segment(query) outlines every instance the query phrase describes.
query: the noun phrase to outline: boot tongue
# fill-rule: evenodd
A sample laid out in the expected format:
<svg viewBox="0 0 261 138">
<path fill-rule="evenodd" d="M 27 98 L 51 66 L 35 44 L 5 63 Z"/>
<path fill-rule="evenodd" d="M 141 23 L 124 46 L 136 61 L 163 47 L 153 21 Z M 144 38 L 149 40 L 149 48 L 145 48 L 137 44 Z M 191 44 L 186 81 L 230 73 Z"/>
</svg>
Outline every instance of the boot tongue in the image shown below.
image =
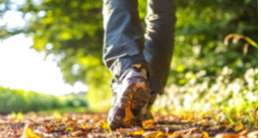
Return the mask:
<svg viewBox="0 0 261 138">
<path fill-rule="evenodd" d="M 147 73 L 145 69 L 143 68 L 141 64 L 135 64 L 131 66 L 132 67 L 124 71 L 119 79 L 121 81 L 125 78 L 127 77 L 128 78 L 136 76 L 140 76 L 146 78 L 147 80 Z"/>
<path fill-rule="evenodd" d="M 138 70 L 141 71 L 142 67 L 142 65 L 140 64 L 135 64 L 130 67 Z"/>
<path fill-rule="evenodd" d="M 149 77 L 148 73 L 145 68 L 143 68 L 141 64 L 134 64 L 130 67 L 133 68 L 136 72 L 141 73 L 144 78 L 148 79 Z"/>
</svg>

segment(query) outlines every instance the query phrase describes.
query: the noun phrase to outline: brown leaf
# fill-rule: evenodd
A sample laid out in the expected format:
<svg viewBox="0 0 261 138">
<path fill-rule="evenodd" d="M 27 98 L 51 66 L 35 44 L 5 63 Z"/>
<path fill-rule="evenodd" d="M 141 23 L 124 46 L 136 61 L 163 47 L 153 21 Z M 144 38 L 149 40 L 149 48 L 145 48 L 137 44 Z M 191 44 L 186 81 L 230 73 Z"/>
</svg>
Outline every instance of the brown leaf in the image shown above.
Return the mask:
<svg viewBox="0 0 261 138">
<path fill-rule="evenodd" d="M 65 127 L 70 127 L 75 125 L 75 122 L 73 120 L 69 120 L 67 124 L 66 123 Z M 58 123 L 59 125 L 59 122 L 55 122 Z"/>
<path fill-rule="evenodd" d="M 157 131 L 147 132 L 142 135 L 146 138 L 162 137 L 168 137 L 168 134 L 163 132 L 159 130 Z"/>
<path fill-rule="evenodd" d="M 248 133 L 248 131 L 246 130 L 242 131 L 238 134 L 241 136 L 245 136 L 246 137 Z"/>
<path fill-rule="evenodd" d="M 228 46 L 229 42 L 229 39 L 233 37 L 235 35 L 233 34 L 229 34 L 229 36 L 228 34 L 224 40 L 224 45 Z"/>
<path fill-rule="evenodd" d="M 73 137 L 86 136 L 87 134 L 87 132 L 79 131 L 75 131 L 77 132 L 73 132 L 72 135 Z"/>
<path fill-rule="evenodd" d="M 185 130 L 176 131 L 171 135 L 182 135 L 182 136 L 191 134 L 192 133 L 199 131 L 200 129 L 196 127 L 192 127 L 194 128 L 185 129 Z"/>
<path fill-rule="evenodd" d="M 247 55 L 249 44 L 247 42 L 244 46 L 243 50 L 243 54 L 246 55 Z"/>
<path fill-rule="evenodd" d="M 119 128 L 121 129 L 116 129 L 117 132 L 125 133 L 129 132 L 133 132 L 133 129 L 131 128 Z"/>
</svg>

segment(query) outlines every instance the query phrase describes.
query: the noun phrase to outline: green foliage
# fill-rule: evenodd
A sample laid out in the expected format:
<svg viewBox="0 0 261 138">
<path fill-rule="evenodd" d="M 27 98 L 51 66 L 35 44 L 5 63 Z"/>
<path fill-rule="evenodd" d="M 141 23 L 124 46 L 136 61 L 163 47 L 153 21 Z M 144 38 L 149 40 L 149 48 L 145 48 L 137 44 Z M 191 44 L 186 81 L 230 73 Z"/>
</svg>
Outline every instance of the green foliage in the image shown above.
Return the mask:
<svg viewBox="0 0 261 138">
<path fill-rule="evenodd" d="M 86 100 L 86 95 L 84 94 L 69 94 L 67 95 L 59 96 L 60 103 L 64 106 L 67 107 L 86 107 L 88 106 Z"/>
<path fill-rule="evenodd" d="M 239 41 L 239 43 L 226 46 L 223 43 L 226 36 L 231 33 L 240 34 L 247 36 L 258 43 L 258 23 L 257 0 L 242 0 L 238 1 L 232 0 L 219 0 L 215 1 L 199 0 L 195 1 L 189 0 L 176 0 L 176 14 L 177 20 L 176 24 L 174 57 L 173 57 L 168 85 L 174 84 L 181 88 L 187 85 L 191 81 L 187 77 L 192 77 L 199 72 L 205 71 L 205 76 L 197 78 L 197 82 L 191 88 L 198 88 L 197 83 L 206 82 L 210 88 L 216 82 L 215 78 L 219 78 L 224 67 L 226 66 L 234 71 L 230 76 L 232 85 L 234 78 L 241 78 L 246 71 L 251 68 L 257 68 L 258 64 L 258 53 L 255 47 L 249 47 L 247 55 L 243 55 L 242 45 L 246 42 Z M 38 51 L 44 51 L 47 55 L 55 55 L 66 81 L 72 84 L 77 81 L 81 81 L 89 85 L 88 99 L 91 104 L 98 103 L 111 96 L 109 87 L 111 76 L 107 70 L 103 65 L 102 60 L 103 31 L 102 22 L 102 1 L 84 0 L 71 1 L 57 0 L 43 0 L 42 3 L 37 4 L 32 0 L 27 0 L 25 4 L 18 6 L 18 10 L 25 15 L 32 15 L 25 28 L 21 28 L 9 29 L 5 26 L 0 27 L 0 37 L 3 38 L 22 32 L 33 37 L 34 41 L 32 48 Z M 139 9 L 142 22 L 146 15 L 146 1 L 139 0 Z M 5 5 L 0 12 L 0 16 L 10 9 L 11 1 L 0 1 L 0 5 Z M 191 91 L 185 91 L 184 95 L 191 93 Z M 215 93 L 221 93 L 224 92 L 220 90 Z M 246 90 L 242 89 L 242 93 Z M 228 87 L 227 84 L 223 87 Z M 203 80 L 206 78 L 210 80 Z"/>
<path fill-rule="evenodd" d="M 0 113 L 21 112 L 37 111 L 44 110 L 57 109 L 71 107 L 87 107 L 85 96 L 75 94 L 71 94 L 63 96 L 56 97 L 56 96 L 38 93 L 31 91 L 27 92 L 22 90 L 18 90 L 6 88 L 0 86 Z"/>
<path fill-rule="evenodd" d="M 0 113 L 17 112 L 22 112 L 35 111 L 49 109 L 58 108 L 61 106 L 58 100 L 55 96 L 43 94 L 38 93 L 30 91 L 31 92 L 26 92 L 22 90 L 15 90 L 7 88 L 0 87 Z"/>
<path fill-rule="evenodd" d="M 72 83 L 78 80 L 91 84 L 98 84 L 106 82 L 110 76 L 106 70 L 102 70 L 103 74 L 97 73 L 93 73 L 99 68 L 103 67 L 101 59 L 102 55 L 103 30 L 102 25 L 102 1 L 83 0 L 75 1 L 66 1 L 58 0 L 54 1 L 46 0 L 37 5 L 35 1 L 28 1 L 23 5 L 19 5 L 19 10 L 25 15 L 32 15 L 26 28 L 18 28 L 9 30 L 3 26 L 1 29 L 6 30 L 7 34 L 2 34 L 1 37 L 5 37 L 17 31 L 26 33 L 34 38 L 34 43 L 32 47 L 38 51 L 45 51 L 48 55 L 55 54 L 59 60 L 58 61 L 67 82 Z M 207 55 L 212 55 L 215 49 L 216 45 L 221 43 L 227 34 L 234 33 L 243 34 L 257 41 L 257 0 L 253 0 L 235 1 L 231 0 L 209 1 L 201 0 L 197 1 L 183 0 L 176 0 L 177 13 L 175 57 L 193 57 L 197 61 L 206 59 Z M 229 60 L 222 60 L 219 66 L 223 66 L 229 64 L 238 57 L 241 57 L 240 47 L 233 47 L 220 54 L 227 54 L 224 58 Z M 146 1 L 140 1 L 139 7 L 141 20 L 144 20 L 146 9 Z M 249 56 L 242 60 L 249 60 L 258 54 L 250 47 Z M 12 3 L 10 1 L 1 2 L 7 8 L 3 10 L 1 16 L 8 10 L 8 6 Z M 79 66 L 79 70 L 73 73 L 73 66 Z M 210 64 L 214 64 L 213 61 L 208 64 L 203 64 L 201 68 L 205 68 Z M 193 62 L 192 67 L 199 63 Z M 93 74 L 98 75 L 93 77 Z M 42 16 L 40 13 L 44 13 Z"/>
<path fill-rule="evenodd" d="M 255 41 L 258 41 L 257 35 L 258 31 L 257 26 L 257 0 L 247 1 L 234 1 L 230 0 L 212 1 L 207 1 L 201 0 L 196 2 L 192 1 L 177 1 L 177 13 L 176 36 L 174 60 L 172 66 L 172 71 L 175 71 L 177 67 L 182 66 L 187 70 L 192 70 L 193 72 L 197 72 L 201 70 L 208 70 L 209 75 L 215 75 L 214 72 L 221 69 L 225 66 L 238 70 L 234 74 L 241 74 L 248 68 L 257 67 L 257 50 L 253 47 L 249 47 L 248 56 L 243 56 L 243 48 L 238 45 L 242 45 L 241 40 L 239 43 L 231 45 L 227 47 L 222 43 L 228 34 L 233 33 L 242 34 L 251 38 Z M 173 72 L 171 78 L 175 80 L 175 72 Z M 239 4 L 241 8 L 238 9 Z"/>
<path fill-rule="evenodd" d="M 181 75 L 183 75 L 184 81 L 184 85 L 173 84 L 168 87 L 165 94 L 158 98 L 154 106 L 154 110 L 159 111 L 163 110 L 180 114 L 197 112 L 199 115 L 212 113 L 216 115 L 220 114 L 224 115 L 226 119 L 230 121 L 230 123 L 238 122 L 258 125 L 256 121 L 257 117 L 255 113 L 258 109 L 258 68 L 251 68 L 247 70 L 244 74 L 238 77 L 234 77 L 234 70 L 228 67 L 224 67 L 221 72 L 217 72 L 217 76 L 213 77 L 207 76 L 207 70 L 202 70 L 196 73 L 189 71 L 183 74 L 179 73 Z"/>
</svg>

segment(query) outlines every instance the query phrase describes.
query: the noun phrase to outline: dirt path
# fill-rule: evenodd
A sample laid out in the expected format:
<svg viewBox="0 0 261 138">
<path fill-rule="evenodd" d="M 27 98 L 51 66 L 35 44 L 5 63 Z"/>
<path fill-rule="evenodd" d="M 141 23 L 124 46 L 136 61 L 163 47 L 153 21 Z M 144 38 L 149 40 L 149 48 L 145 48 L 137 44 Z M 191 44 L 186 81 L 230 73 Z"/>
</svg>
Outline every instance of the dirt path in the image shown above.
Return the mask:
<svg viewBox="0 0 261 138">
<path fill-rule="evenodd" d="M 30 137 L 34 138 L 45 137 L 64 138 L 71 137 L 91 137 L 89 138 L 110 137 L 174 137 L 201 138 L 208 138 L 215 137 L 215 135 L 219 133 L 228 132 L 239 133 L 242 129 L 237 132 L 230 125 L 226 124 L 216 124 L 215 122 L 211 122 L 211 120 L 205 119 L 200 122 L 194 122 L 190 120 L 185 120 L 180 117 L 172 115 L 165 116 L 159 115 L 155 115 L 154 120 L 147 121 L 143 123 L 144 128 L 124 128 L 113 131 L 110 130 L 107 123 L 103 120 L 106 120 L 106 114 L 97 114 L 90 113 L 86 114 L 55 114 L 51 116 L 46 116 L 35 114 L 30 114 L 23 116 L 18 116 L 15 118 L 10 115 L 8 116 L 0 116 L 0 138 L 17 138 L 21 137 L 23 138 Z M 242 135 L 247 135 L 247 133 Z"/>
</svg>

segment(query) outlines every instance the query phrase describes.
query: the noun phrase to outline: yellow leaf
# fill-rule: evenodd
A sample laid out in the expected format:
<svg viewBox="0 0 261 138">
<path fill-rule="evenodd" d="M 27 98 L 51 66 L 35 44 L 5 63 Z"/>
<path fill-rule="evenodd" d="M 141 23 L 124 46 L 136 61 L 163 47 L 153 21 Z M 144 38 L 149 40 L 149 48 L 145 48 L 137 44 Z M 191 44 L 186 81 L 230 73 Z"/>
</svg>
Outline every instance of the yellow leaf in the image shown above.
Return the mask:
<svg viewBox="0 0 261 138">
<path fill-rule="evenodd" d="M 65 117 L 64 118 L 63 116 L 62 121 L 67 121 L 69 119 Z"/>
<path fill-rule="evenodd" d="M 202 137 L 205 138 L 209 138 L 209 136 L 208 132 L 204 131 L 202 134 Z"/>
<path fill-rule="evenodd" d="M 249 43 L 251 45 L 257 48 L 258 48 L 258 44 L 248 37 L 243 35 L 237 34 L 231 34 L 227 35 L 224 41 L 224 44 L 227 46 L 229 42 L 229 39 L 232 38 L 233 38 L 233 43 L 237 43 L 239 41 L 237 40 L 243 39 Z"/>
<path fill-rule="evenodd" d="M 180 132 L 174 132 L 173 131 L 172 136 L 178 137 L 182 137 L 184 135 Z"/>
<path fill-rule="evenodd" d="M 136 127 L 132 128 L 122 128 L 115 130 L 118 132 L 123 133 L 127 133 L 128 135 L 135 136 L 140 136 L 144 134 L 145 132 L 142 128 Z"/>
<path fill-rule="evenodd" d="M 149 120 L 148 120 L 144 122 L 143 121 L 143 126 L 144 128 L 148 128 L 155 127 L 155 124 L 153 120 L 151 119 Z"/>
<path fill-rule="evenodd" d="M 84 124 L 81 124 L 81 127 L 85 130 L 89 130 L 90 129 L 88 125 Z"/>
<path fill-rule="evenodd" d="M 187 120 L 188 121 L 192 123 L 194 123 L 194 120 L 192 118 L 188 117 Z"/>
<path fill-rule="evenodd" d="M 168 135 L 168 133 L 164 133 L 164 132 L 158 130 L 157 138 L 158 137 L 167 137 Z"/>
<path fill-rule="evenodd" d="M 236 126 L 234 130 L 236 131 L 240 131 L 240 130 L 244 129 L 244 125 L 243 124 L 239 124 L 241 125 Z"/>
<path fill-rule="evenodd" d="M 72 127 L 66 127 L 65 130 L 69 131 L 73 131 L 75 129 Z"/>
<path fill-rule="evenodd" d="M 101 122 L 98 122 L 96 126 L 98 127 L 96 128 L 100 128 L 104 130 L 110 130 L 110 128 L 107 122 L 103 120 L 99 121 Z"/>
<path fill-rule="evenodd" d="M 21 137 L 22 138 L 41 138 L 41 137 L 34 133 L 34 131 L 30 128 L 32 127 L 29 127 L 28 123 L 25 127 L 24 131 Z"/>
<path fill-rule="evenodd" d="M 133 132 L 127 132 L 128 135 L 135 136 L 140 136 L 144 134 L 145 132 L 143 129 L 139 128 L 139 129 Z"/>
</svg>

